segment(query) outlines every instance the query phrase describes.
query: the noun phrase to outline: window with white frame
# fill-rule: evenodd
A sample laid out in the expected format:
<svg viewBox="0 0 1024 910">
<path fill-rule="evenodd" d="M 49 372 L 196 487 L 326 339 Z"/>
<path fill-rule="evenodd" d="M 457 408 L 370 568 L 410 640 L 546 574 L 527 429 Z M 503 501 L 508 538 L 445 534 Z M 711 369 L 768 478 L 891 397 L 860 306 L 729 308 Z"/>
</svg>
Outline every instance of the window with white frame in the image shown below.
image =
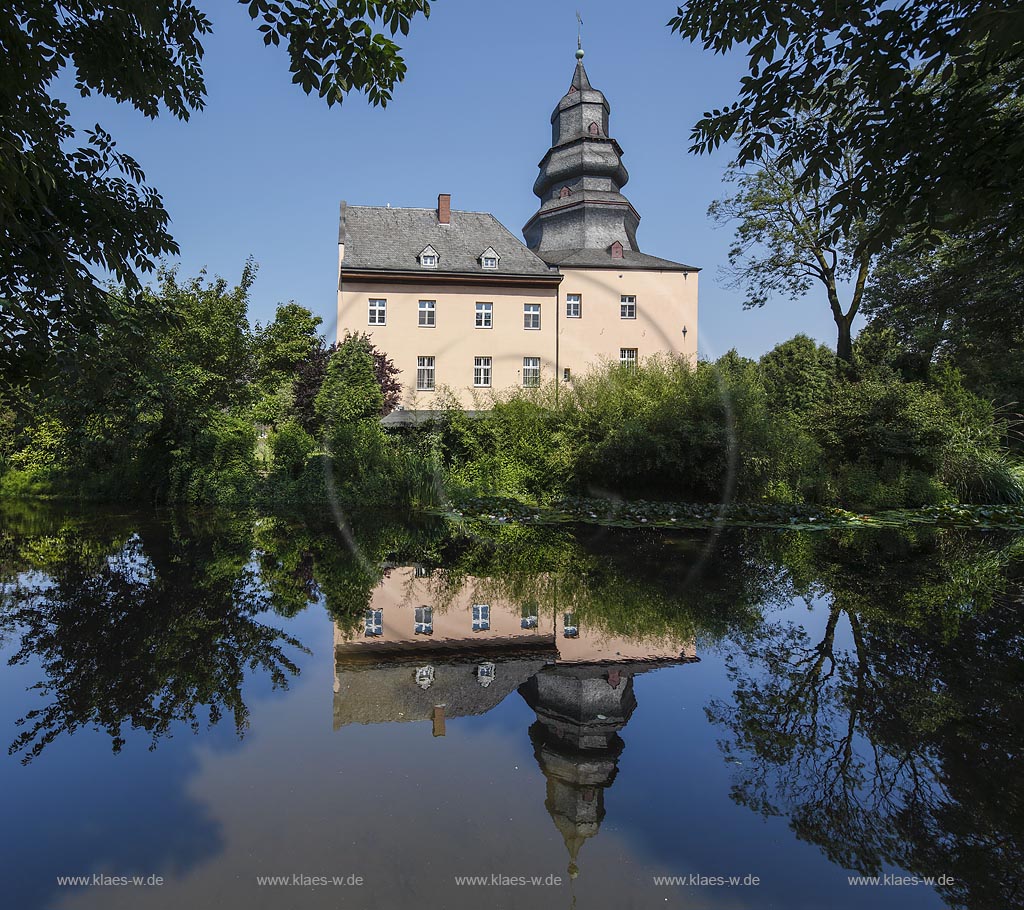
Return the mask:
<svg viewBox="0 0 1024 910">
<path fill-rule="evenodd" d="M 492 328 L 493 312 L 493 304 L 489 302 L 477 302 L 475 312 L 475 324 L 476 328 L 484 328 L 488 329 Z"/>
<path fill-rule="evenodd" d="M 473 604 L 472 609 L 472 629 L 474 632 L 481 631 L 489 631 L 490 627 L 490 605 L 486 604 Z"/>
<path fill-rule="evenodd" d="M 419 261 L 422 268 L 437 268 L 439 260 L 438 252 L 433 247 L 428 245 L 419 255 Z"/>
<path fill-rule="evenodd" d="M 566 294 L 566 314 L 567 318 L 581 318 L 581 294 Z"/>
<path fill-rule="evenodd" d="M 414 633 L 430 635 L 433 633 L 433 611 L 431 607 L 427 606 L 420 606 L 415 609 L 414 626 Z"/>
<path fill-rule="evenodd" d="M 636 319 L 636 297 L 632 295 L 622 295 L 620 298 L 620 319 Z"/>
<path fill-rule="evenodd" d="M 436 301 L 432 300 L 420 300 L 418 306 L 418 325 L 422 327 L 434 327 L 436 323 Z"/>
<path fill-rule="evenodd" d="M 632 348 L 620 348 L 620 365 L 631 368 L 635 368 L 638 360 L 638 349 Z"/>
<path fill-rule="evenodd" d="M 386 315 L 387 299 L 373 299 L 369 299 L 368 314 L 368 325 L 386 325 Z"/>
<path fill-rule="evenodd" d="M 426 666 L 417 668 L 415 675 L 416 684 L 422 689 L 426 690 L 433 684 L 435 673 L 433 666 Z"/>
<path fill-rule="evenodd" d="M 496 672 L 495 663 L 488 662 L 478 665 L 476 672 L 477 680 L 480 685 L 485 688 L 491 684 L 494 680 Z"/>
<path fill-rule="evenodd" d="M 525 630 L 537 629 L 539 621 L 539 607 L 537 602 L 527 602 L 522 605 L 521 612 L 521 628 Z"/>
<path fill-rule="evenodd" d="M 522 381 L 524 387 L 538 387 L 540 384 L 540 357 L 523 357 Z"/>
<path fill-rule="evenodd" d="M 365 631 L 364 633 L 366 637 L 375 637 L 383 635 L 383 611 L 380 609 L 371 609 L 366 611 L 365 616 Z"/>
<path fill-rule="evenodd" d="M 566 612 L 563 616 L 563 636 L 567 638 L 577 638 L 579 634 L 577 621 L 574 613 Z"/>
<path fill-rule="evenodd" d="M 435 358 L 432 356 L 417 356 L 416 387 L 418 391 L 432 391 L 435 387 Z"/>
<path fill-rule="evenodd" d="M 474 357 L 474 381 L 473 383 L 475 387 L 491 387 L 492 365 L 492 358 L 488 356 L 486 357 Z"/>
<path fill-rule="evenodd" d="M 414 567 L 414 578 L 426 578 L 431 576 L 431 567 L 421 564 Z"/>
<path fill-rule="evenodd" d="M 482 267 L 485 269 L 496 269 L 498 264 L 497 257 L 491 256 L 484 256 L 482 259 Z"/>
<path fill-rule="evenodd" d="M 524 329 L 531 330 L 539 330 L 541 326 L 540 320 L 541 304 L 524 304 Z"/>
</svg>

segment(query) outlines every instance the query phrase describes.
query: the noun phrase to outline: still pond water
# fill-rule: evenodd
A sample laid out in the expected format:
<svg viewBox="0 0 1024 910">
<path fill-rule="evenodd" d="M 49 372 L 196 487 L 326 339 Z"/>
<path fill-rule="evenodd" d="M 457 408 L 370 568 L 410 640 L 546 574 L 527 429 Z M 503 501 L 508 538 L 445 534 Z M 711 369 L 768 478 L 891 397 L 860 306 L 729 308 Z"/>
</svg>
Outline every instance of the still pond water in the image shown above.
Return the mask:
<svg viewBox="0 0 1024 910">
<path fill-rule="evenodd" d="M 0 509 L 0 723 L 4 834 L 1 905 L 13 908 L 580 908 L 1011 908 L 1024 906 L 1024 542 L 1008 534 L 930 530 L 655 532 L 379 519 L 343 527 L 317 516 L 118 514 L 8 505 Z"/>
</svg>

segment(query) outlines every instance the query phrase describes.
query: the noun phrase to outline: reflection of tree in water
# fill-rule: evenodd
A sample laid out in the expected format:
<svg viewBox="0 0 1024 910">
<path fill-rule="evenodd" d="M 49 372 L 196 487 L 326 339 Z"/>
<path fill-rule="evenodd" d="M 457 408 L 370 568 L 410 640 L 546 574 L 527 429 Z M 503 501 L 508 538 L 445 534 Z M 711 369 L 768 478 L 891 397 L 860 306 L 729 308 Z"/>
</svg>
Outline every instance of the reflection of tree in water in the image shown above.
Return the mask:
<svg viewBox="0 0 1024 910">
<path fill-rule="evenodd" d="M 211 725 L 230 715 L 239 736 L 246 730 L 248 713 L 241 691 L 248 672 L 265 672 L 275 687 L 285 687 L 299 669 L 285 651 L 285 645 L 305 650 L 297 640 L 256 617 L 267 605 L 261 586 L 246 566 L 251 550 L 246 529 L 252 523 L 243 519 L 229 526 L 179 528 L 169 535 L 167 525 L 155 524 L 97 553 L 94 536 L 62 533 L 63 544 L 48 557 L 27 546 L 21 564 L 33 570 L 7 593 L 5 609 L 20 629 L 21 646 L 10 663 L 38 661 L 46 677 L 35 686 L 48 703 L 31 711 L 18 723 L 25 728 L 10 747 L 10 753 L 24 752 L 23 763 L 32 760 L 60 735 L 93 725 L 110 734 L 115 753 L 124 745 L 124 725 L 150 733 L 152 748 L 180 722 L 198 731 L 203 707 Z"/>
<path fill-rule="evenodd" d="M 727 662 L 735 688 L 732 702 L 714 701 L 708 716 L 729 732 L 722 746 L 731 760 L 743 763 L 734 781 L 733 798 L 763 814 L 786 814 L 799 837 L 819 845 L 832 861 L 870 875 L 891 864 L 922 876 L 951 876 L 956 883 L 938 889 L 951 904 L 1003 910 L 1024 905 L 1020 871 L 1024 866 L 1024 612 L 1021 583 L 1012 579 L 1014 568 L 981 547 L 973 550 L 955 539 L 907 546 L 906 538 L 886 540 L 877 536 L 857 540 L 817 537 L 809 554 L 816 571 L 805 574 L 830 600 L 822 630 L 813 636 L 795 623 L 770 622 L 741 641 L 741 651 Z"/>
</svg>

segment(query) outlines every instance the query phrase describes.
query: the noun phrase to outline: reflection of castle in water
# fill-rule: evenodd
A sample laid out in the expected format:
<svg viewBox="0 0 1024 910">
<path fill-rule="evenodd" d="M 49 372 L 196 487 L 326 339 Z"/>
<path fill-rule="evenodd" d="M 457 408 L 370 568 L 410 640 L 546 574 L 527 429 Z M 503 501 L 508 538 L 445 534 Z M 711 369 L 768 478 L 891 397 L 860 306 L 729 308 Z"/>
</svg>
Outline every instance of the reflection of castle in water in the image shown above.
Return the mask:
<svg viewBox="0 0 1024 910">
<path fill-rule="evenodd" d="M 488 592 L 487 579 L 468 578 L 457 590 L 443 595 L 425 570 L 415 567 L 392 568 L 375 591 L 362 625 L 347 634 L 335 625 L 334 725 L 432 720 L 434 736 L 444 736 L 446 718 L 485 714 L 516 689 L 538 716 L 529 733 L 538 763 L 547 780 L 547 807 L 570 852 L 570 873 L 575 876 L 577 856 L 584 841 L 596 834 L 604 815 L 604 791 L 614 782 L 624 744 L 620 734 L 636 707 L 632 677 L 661 666 L 698 660 L 692 640 L 617 637 L 578 621 L 574 613 L 531 601 L 516 603 Z"/>
</svg>

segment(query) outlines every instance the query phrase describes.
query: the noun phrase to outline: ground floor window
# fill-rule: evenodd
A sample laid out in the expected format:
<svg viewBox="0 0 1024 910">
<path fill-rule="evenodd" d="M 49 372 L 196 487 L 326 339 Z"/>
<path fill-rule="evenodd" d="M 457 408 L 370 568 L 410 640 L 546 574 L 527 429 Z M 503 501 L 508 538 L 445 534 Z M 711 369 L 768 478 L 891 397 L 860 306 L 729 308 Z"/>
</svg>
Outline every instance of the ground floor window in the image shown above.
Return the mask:
<svg viewBox="0 0 1024 910">
<path fill-rule="evenodd" d="M 476 357 L 474 360 L 474 377 L 473 384 L 477 387 L 491 387 L 492 365 L 492 357 Z"/>
<path fill-rule="evenodd" d="M 432 356 L 418 356 L 417 361 L 416 388 L 421 391 L 432 391 L 435 387 L 435 358 Z"/>
<path fill-rule="evenodd" d="M 540 357 L 523 357 L 523 363 L 522 378 L 524 387 L 536 387 L 540 385 Z"/>
<path fill-rule="evenodd" d="M 620 348 L 620 364 L 627 367 L 634 368 L 636 367 L 638 359 L 638 350 L 634 348 Z"/>
</svg>

